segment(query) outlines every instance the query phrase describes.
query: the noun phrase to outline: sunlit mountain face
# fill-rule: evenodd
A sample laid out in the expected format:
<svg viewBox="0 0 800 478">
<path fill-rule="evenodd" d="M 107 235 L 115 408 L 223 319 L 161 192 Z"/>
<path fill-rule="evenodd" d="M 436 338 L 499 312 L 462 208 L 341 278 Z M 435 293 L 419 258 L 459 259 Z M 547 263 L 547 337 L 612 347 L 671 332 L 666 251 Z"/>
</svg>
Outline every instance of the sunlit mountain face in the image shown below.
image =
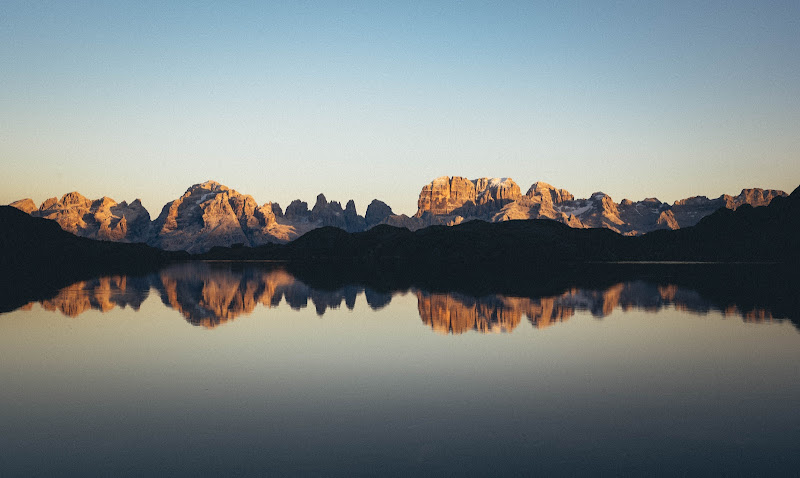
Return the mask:
<svg viewBox="0 0 800 478">
<path fill-rule="evenodd" d="M 75 283 L 60 290 L 54 297 L 38 302 L 46 310 L 59 312 L 68 317 L 77 317 L 89 310 L 107 312 L 117 308 L 138 310 L 152 293 L 167 307 L 178 312 L 190 324 L 211 329 L 253 312 L 258 307 L 275 308 L 284 304 L 295 311 L 312 306 L 320 317 L 330 309 L 354 309 L 361 297 L 372 310 L 388 306 L 395 295 L 411 293 L 417 299 L 417 308 L 421 322 L 438 334 L 489 333 L 511 333 L 526 322 L 536 329 L 544 329 L 567 321 L 579 311 L 586 311 L 599 320 L 617 310 L 655 312 L 671 308 L 698 315 L 714 311 L 752 323 L 779 322 L 793 319 L 772 311 L 770 307 L 712 299 L 689 287 L 668 283 L 659 283 L 640 280 L 620 282 L 598 288 L 568 287 L 556 294 L 528 297 L 510 294 L 496 293 L 477 296 L 462 292 L 431 291 L 417 286 L 379 291 L 367 284 L 345 284 L 332 288 L 314 288 L 281 267 L 224 263 L 195 262 L 190 264 L 175 264 L 153 274 L 142 276 L 108 276 Z M 35 303 L 30 303 L 22 309 L 31 309 Z"/>
<path fill-rule="evenodd" d="M 9 204 L 30 215 L 55 221 L 66 231 L 82 237 L 119 242 L 145 242 L 152 246 L 167 250 L 183 250 L 193 253 L 206 252 L 215 246 L 230 246 L 237 244 L 252 246 L 291 241 L 316 228 L 332 226 L 351 232 L 365 231 L 379 224 L 387 224 L 415 230 L 434 225 L 455 225 L 472 220 L 499 222 L 511 220 L 542 219 L 554 220 L 575 228 L 606 228 L 621 234 L 634 236 L 660 229 L 677 229 L 695 225 L 703 218 L 720 208 L 736 209 L 743 205 L 766 206 L 775 198 L 788 195 L 784 191 L 758 188 L 743 189 L 738 196 L 724 195 L 714 199 L 696 195 L 670 204 L 651 198 L 635 202 L 624 198 L 619 204 L 602 192 L 593 193 L 590 198 L 576 199 L 569 191 L 536 181 L 523 196 L 519 185 L 510 178 L 468 178 L 442 176 L 424 185 L 419 195 L 417 212 L 412 217 L 394 214 L 391 207 L 376 198 L 370 203 L 363 216 L 359 215 L 352 199 L 343 208 L 339 201 L 328 202 L 324 194 L 319 194 L 313 204 L 296 199 L 283 210 L 278 203 L 268 202 L 260 206 L 251 195 L 241 193 L 215 181 L 194 184 L 180 197 L 164 205 L 160 214 L 151 221 L 151 216 L 138 198 L 129 204 L 125 201 L 119 203 L 108 197 L 91 200 L 76 192 L 65 193 L 60 199 L 51 197 L 38 206 L 30 199 L 22 199 Z"/>
</svg>

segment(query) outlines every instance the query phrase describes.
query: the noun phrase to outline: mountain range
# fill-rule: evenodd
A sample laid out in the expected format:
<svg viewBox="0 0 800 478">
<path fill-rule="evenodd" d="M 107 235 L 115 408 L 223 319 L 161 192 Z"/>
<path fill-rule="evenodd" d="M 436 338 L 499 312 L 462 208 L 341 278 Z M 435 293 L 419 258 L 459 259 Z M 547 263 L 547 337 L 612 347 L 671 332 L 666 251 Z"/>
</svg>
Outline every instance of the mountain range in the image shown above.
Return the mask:
<svg viewBox="0 0 800 478">
<path fill-rule="evenodd" d="M 209 181 L 191 186 L 182 196 L 164 205 L 159 215 L 153 220 L 139 199 L 119 203 L 108 197 L 92 200 L 74 192 L 48 199 L 38 206 L 30 199 L 17 200 L 10 205 L 33 216 L 54 220 L 66 231 L 82 237 L 116 242 L 143 243 L 165 250 L 203 253 L 216 246 L 228 247 L 238 244 L 253 247 L 270 243 L 287 243 L 314 229 L 330 226 L 349 232 L 361 232 L 380 224 L 402 227 L 413 231 L 436 225 L 453 226 L 476 219 L 491 222 L 525 219 L 551 219 L 575 228 L 605 228 L 623 235 L 636 236 L 659 229 L 678 229 L 694 225 L 719 208 L 737 209 L 743 205 L 766 206 L 775 198 L 788 195 L 784 191 L 755 188 L 742 190 L 738 196 L 723 195 L 714 199 L 696 195 L 670 204 L 651 198 L 635 202 L 625 199 L 616 204 L 606 193 L 598 192 L 585 199 L 576 199 L 570 192 L 536 181 L 523 196 L 518 185 L 510 178 L 482 178 L 471 180 L 461 177 L 443 176 L 423 186 L 418 198 L 418 211 L 412 217 L 395 214 L 387 204 L 376 199 L 369 204 L 363 216 L 358 214 L 353 200 L 348 201 L 343 208 L 340 202 L 327 200 L 323 194 L 318 195 L 312 208 L 299 199 L 291 202 L 284 211 L 278 203 L 268 202 L 259 206 L 252 196 L 240 193 L 215 181 Z"/>
<path fill-rule="evenodd" d="M 257 247 L 216 247 L 201 257 L 206 259 L 247 260 L 284 260 L 293 263 L 347 263 L 346 270 L 364 264 L 388 266 L 427 275 L 432 271 L 471 274 L 478 269 L 483 275 L 491 272 L 517 278 L 529 273 L 532 266 L 561 269 L 564 264 L 584 264 L 596 262 L 647 261 L 756 262 L 800 263 L 800 186 L 790 196 L 774 198 L 768 206 L 759 207 L 743 204 L 735 210 L 722 208 L 703 218 L 696 225 L 674 230 L 656 230 L 640 236 L 626 236 L 605 228 L 577 228 L 552 220 L 508 220 L 494 223 L 474 220 L 451 226 L 434 225 L 413 231 L 406 228 L 381 224 L 363 232 L 350 233 L 335 227 L 320 227 L 285 245 L 269 244 Z"/>
<path fill-rule="evenodd" d="M 104 274 L 140 274 L 157 271 L 166 264 L 190 260 L 279 261 L 307 285 L 324 290 L 336 289 L 348 284 L 370 284 L 372 302 L 379 305 L 383 291 L 419 287 L 429 291 L 461 291 L 476 298 L 493 293 L 524 296 L 535 293 L 550 296 L 575 285 L 607 286 L 611 277 L 618 282 L 637 279 L 677 281 L 709 292 L 721 304 L 729 303 L 732 295 L 743 308 L 759 307 L 760 296 L 766 296 L 782 310 L 798 310 L 796 269 L 800 262 L 800 187 L 790 195 L 773 199 L 767 207 L 753 207 L 745 203 L 734 210 L 723 208 L 700 220 L 698 224 L 676 230 L 657 230 L 637 237 L 625 236 L 606 228 L 576 228 L 551 220 L 517 220 L 492 223 L 475 220 L 452 226 L 436 225 L 414 230 L 381 223 L 363 232 L 349 232 L 334 226 L 317 227 L 287 244 L 268 243 L 258 247 L 216 246 L 204 254 L 191 255 L 183 251 L 165 251 L 148 245 L 92 240 L 64 231 L 55 221 L 34 217 L 9 205 L 0 207 L 0 312 L 13 309 L 34 300 L 47 299 L 69 284 Z M 701 261 L 703 265 L 652 264 L 648 261 Z M 714 288 L 712 284 L 725 284 L 724 289 Z"/>
</svg>

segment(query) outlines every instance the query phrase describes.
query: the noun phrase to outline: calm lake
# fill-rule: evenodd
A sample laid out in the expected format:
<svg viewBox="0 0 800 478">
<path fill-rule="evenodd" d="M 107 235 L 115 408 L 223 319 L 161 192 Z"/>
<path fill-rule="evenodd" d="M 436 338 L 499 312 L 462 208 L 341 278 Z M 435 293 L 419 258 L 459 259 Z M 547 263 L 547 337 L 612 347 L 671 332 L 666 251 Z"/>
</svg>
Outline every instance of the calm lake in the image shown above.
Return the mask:
<svg viewBox="0 0 800 478">
<path fill-rule="evenodd" d="M 595 288 L 567 287 L 547 296 L 493 293 L 484 295 L 409 287 L 394 291 L 351 283 L 317 290 L 282 268 L 254 264 L 196 263 L 174 265 L 152 275 L 103 277 L 73 284 L 52 297 L 0 316 L 0 476 L 108 475 L 449 475 L 612 474 L 797 474 L 800 463 L 800 339 L 797 321 L 768 308 L 721 302 L 687 286 L 643 280 L 624 281 Z"/>
</svg>

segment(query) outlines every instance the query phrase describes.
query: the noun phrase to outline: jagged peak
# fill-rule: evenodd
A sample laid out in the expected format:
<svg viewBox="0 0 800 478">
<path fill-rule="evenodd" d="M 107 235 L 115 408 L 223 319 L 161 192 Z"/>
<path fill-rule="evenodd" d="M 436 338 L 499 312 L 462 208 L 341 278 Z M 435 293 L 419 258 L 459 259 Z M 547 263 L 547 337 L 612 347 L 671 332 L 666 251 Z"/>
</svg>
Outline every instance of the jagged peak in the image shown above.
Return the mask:
<svg viewBox="0 0 800 478">
<path fill-rule="evenodd" d="M 746 188 L 741 190 L 741 191 L 737 198 L 745 198 L 753 195 L 768 196 L 776 197 L 779 196 L 785 196 L 789 195 L 785 191 L 773 189 L 753 188 Z"/>
<path fill-rule="evenodd" d="M 40 211 L 43 211 L 51 207 L 52 207 L 58 203 L 58 201 L 57 197 L 52 197 L 43 201 L 39 208 Z"/>
<path fill-rule="evenodd" d="M 105 206 L 110 207 L 118 204 L 117 203 L 117 202 L 111 198 L 106 196 L 104 196 L 96 200 L 92 201 L 92 206 L 96 205 L 97 207 L 101 207 Z"/>
<path fill-rule="evenodd" d="M 530 191 L 536 189 L 550 189 L 554 190 L 559 188 L 556 188 L 550 184 L 542 181 L 535 181 L 531 186 L 529 190 Z"/>
<path fill-rule="evenodd" d="M 538 181 L 533 183 L 524 196 L 531 198 L 540 197 L 546 201 L 551 201 L 556 204 L 566 201 L 574 200 L 574 196 L 569 191 L 555 187 L 547 183 L 540 181 Z"/>
<path fill-rule="evenodd" d="M 365 218 L 368 225 L 374 225 L 384 220 L 385 218 L 394 214 L 390 206 L 383 202 L 377 199 L 373 199 L 366 209 Z"/>
<path fill-rule="evenodd" d="M 386 203 L 376 198 L 371 201 L 369 206 L 373 206 L 377 207 L 388 206 Z"/>
<path fill-rule="evenodd" d="M 187 189 L 187 193 L 194 190 L 201 189 L 205 189 L 209 190 L 213 192 L 218 192 L 230 190 L 230 188 L 216 181 L 212 180 L 208 180 L 204 182 L 192 185 L 191 187 Z"/>
<path fill-rule="evenodd" d="M 688 198 L 677 200 L 673 203 L 673 206 L 678 206 L 689 205 L 698 203 L 703 202 L 708 202 L 711 200 L 706 196 L 693 196 Z"/>
<path fill-rule="evenodd" d="M 472 182 L 476 184 L 476 186 L 483 186 L 487 188 L 496 188 L 502 186 L 509 186 L 514 183 L 513 179 L 509 177 L 484 177 L 472 180 Z"/>
<path fill-rule="evenodd" d="M 32 199 L 28 198 L 24 198 L 26 199 L 21 199 L 13 202 L 8 205 L 11 206 L 24 212 L 29 214 L 37 209 L 35 204 Z"/>
<path fill-rule="evenodd" d="M 471 182 L 478 190 L 493 189 L 500 187 L 512 187 L 517 185 L 511 177 L 482 177 L 474 179 L 467 179 L 466 177 L 458 176 L 438 176 L 425 186 L 436 185 L 449 185 L 455 181 L 460 181 Z"/>
<path fill-rule="evenodd" d="M 84 203 L 89 201 L 85 196 L 77 191 L 73 191 L 70 193 L 68 193 L 62 196 L 60 202 L 61 204 L 66 206 L 72 204 L 79 204 Z"/>
</svg>

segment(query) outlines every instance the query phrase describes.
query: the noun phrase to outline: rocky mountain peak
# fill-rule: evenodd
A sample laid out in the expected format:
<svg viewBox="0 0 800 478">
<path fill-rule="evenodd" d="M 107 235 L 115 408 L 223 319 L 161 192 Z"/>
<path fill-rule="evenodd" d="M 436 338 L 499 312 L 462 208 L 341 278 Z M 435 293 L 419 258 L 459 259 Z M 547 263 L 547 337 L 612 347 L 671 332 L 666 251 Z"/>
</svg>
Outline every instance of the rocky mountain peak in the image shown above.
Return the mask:
<svg viewBox="0 0 800 478">
<path fill-rule="evenodd" d="M 209 180 L 201 183 L 196 184 L 190 187 L 187 191 L 188 192 L 194 189 L 200 189 L 209 191 L 213 192 L 226 191 L 230 189 L 228 187 L 216 181 L 212 180 Z"/>
<path fill-rule="evenodd" d="M 755 207 L 763 206 L 767 205 L 776 197 L 786 196 L 787 195 L 784 191 L 768 189 L 767 190 L 759 188 L 753 188 L 749 189 L 743 189 L 738 196 L 732 197 L 724 195 L 722 197 L 726 204 L 726 208 L 735 209 L 744 204 L 748 204 Z"/>
<path fill-rule="evenodd" d="M 300 219 L 305 218 L 310 215 L 307 203 L 298 199 L 291 202 L 286 208 L 284 214 L 286 218 L 293 219 Z"/>
<path fill-rule="evenodd" d="M 164 205 L 158 217 L 151 223 L 149 214 L 138 199 L 129 204 L 125 201 L 118 203 L 108 196 L 91 201 L 77 192 L 66 193 L 60 200 L 54 197 L 44 201 L 38 209 L 30 198 L 13 202 L 15 207 L 29 214 L 54 220 L 66 231 L 88 238 L 130 242 L 143 242 L 168 250 L 185 250 L 191 252 L 203 252 L 215 246 L 230 246 L 238 243 L 254 246 L 274 241 L 283 242 L 293 239 L 316 227 L 333 226 L 352 232 L 363 231 L 367 227 L 365 218 L 357 214 L 354 200 L 349 200 L 344 210 L 338 201 L 328 201 L 323 194 L 318 195 L 313 209 L 309 211 L 307 203 L 296 199 L 287 207 L 285 216 L 279 204 L 268 202 L 261 206 L 250 195 L 242 194 L 216 181 L 211 180 L 192 185 L 178 198 Z M 380 213 L 373 207 L 371 217 L 378 217 L 376 223 L 388 216 L 386 212 Z M 392 210 L 384 205 L 390 216 Z"/>
<path fill-rule="evenodd" d="M 709 198 L 705 196 L 693 196 L 693 197 L 677 200 L 673 204 L 673 206 L 699 206 L 710 202 Z"/>
<path fill-rule="evenodd" d="M 532 184 L 525 196 L 534 200 L 538 199 L 544 202 L 549 202 L 555 204 L 560 204 L 566 201 L 570 201 L 574 200 L 574 196 L 564 189 L 559 189 L 549 184 L 540 181 Z"/>
<path fill-rule="evenodd" d="M 469 179 L 458 176 L 441 176 L 422 187 L 415 216 L 396 215 L 388 205 L 376 199 L 369 204 L 363 217 L 357 214 L 355 202 L 350 199 L 343 210 L 340 202 L 328 200 L 320 193 L 310 211 L 306 202 L 295 200 L 283 212 L 277 203 L 268 202 L 260 207 L 251 196 L 240 193 L 213 180 L 192 185 L 181 197 L 166 204 L 155 221 L 150 222 L 150 216 L 138 198 L 129 204 L 124 201 L 118 203 L 106 195 L 93 201 L 76 192 L 47 199 L 38 208 L 30 198 L 16 201 L 11 205 L 31 215 L 54 220 L 65 230 L 84 237 L 125 242 L 145 242 L 164 249 L 203 252 L 214 246 L 229 246 L 239 243 L 254 246 L 274 241 L 281 242 L 292 240 L 317 227 L 333 226 L 355 233 L 382 223 L 415 229 L 431 225 L 452 225 L 473 219 L 493 222 L 506 220 L 547 218 L 574 227 L 605 227 L 622 234 L 637 235 L 657 229 L 674 229 L 695 225 L 704 217 L 723 207 L 733 209 L 748 204 L 755 207 L 769 204 L 774 198 L 787 195 L 782 191 L 758 188 L 744 189 L 736 196 L 723 195 L 715 199 L 699 196 L 677 201 L 672 206 L 651 197 L 637 202 L 625 199 L 618 204 L 603 192 L 596 192 L 586 199 L 576 199 L 567 191 L 543 182 L 535 182 L 523 197 L 516 182 L 507 177 Z"/>
<path fill-rule="evenodd" d="M 328 204 L 326 198 L 321 192 L 316 198 L 316 202 L 313 208 L 312 209 L 312 213 L 313 215 L 316 210 L 318 212 L 324 209 Z"/>
<path fill-rule="evenodd" d="M 118 204 L 112 199 L 104 195 L 103 197 L 92 202 L 92 207 L 103 208 L 109 208 Z M 122 202 L 127 204 L 124 201 Z"/>
<path fill-rule="evenodd" d="M 510 178 L 481 178 L 473 181 L 475 185 L 478 200 L 477 204 L 485 204 L 489 202 L 502 201 L 515 201 L 521 199 L 521 192 L 519 186 Z"/>
<path fill-rule="evenodd" d="M 92 202 L 78 192 L 71 192 L 64 195 L 58 203 L 63 207 L 76 206 L 89 207 Z"/>
<path fill-rule="evenodd" d="M 262 243 L 270 228 L 276 224 L 276 219 L 271 203 L 259 207 L 252 196 L 242 194 L 215 181 L 208 181 L 191 186 L 182 197 L 165 205 L 160 215 L 154 222 L 155 235 L 148 241 L 153 245 L 169 250 L 186 250 L 190 252 L 202 252 L 216 245 L 227 246 L 238 243 L 253 245 Z"/>
<path fill-rule="evenodd" d="M 56 221 L 64 230 L 80 236 L 94 239 L 127 242 L 144 242 L 148 238 L 150 226 L 150 216 L 146 209 L 142 206 L 140 201 L 135 201 L 129 205 L 125 202 L 119 203 L 107 196 L 91 201 L 76 191 L 63 195 L 61 199 L 51 198 L 44 201 L 38 209 L 31 199 L 17 201 L 11 205 L 36 217 L 40 217 Z"/>
<path fill-rule="evenodd" d="M 28 214 L 30 214 L 38 209 L 32 199 L 26 198 L 10 203 L 9 205 L 18 209 Z"/>
<path fill-rule="evenodd" d="M 673 229 L 695 225 L 700 219 L 723 207 L 734 209 L 744 204 L 749 204 L 755 207 L 768 205 L 773 198 L 787 195 L 782 191 L 755 188 L 743 190 L 738 196 L 722 196 L 716 199 L 700 196 L 678 201 L 671 205 L 652 197 L 639 201 L 623 200 L 617 205 L 610 196 L 602 192 L 595 192 L 586 199 L 577 199 L 567 191 L 540 181 L 533 184 L 524 196 L 518 196 L 512 178 L 482 178 L 471 181 L 465 178 L 456 176 L 450 177 L 442 176 L 423 187 L 418 200 L 418 210 L 414 217 L 402 222 L 405 227 L 416 228 L 431 225 L 450 225 L 473 219 L 479 219 L 493 222 L 517 219 L 530 219 L 545 218 L 560 221 L 572 227 L 604 227 L 626 235 L 639 235 L 653 230 L 665 228 Z M 399 223 L 396 217 L 385 222 Z"/>
<path fill-rule="evenodd" d="M 443 176 L 435 179 L 423 187 L 418 200 L 418 211 L 414 217 L 421 217 L 426 213 L 434 215 L 461 213 L 467 214 L 478 206 L 487 206 L 481 210 L 498 209 L 504 204 L 521 198 L 520 187 L 510 178 L 481 178 L 473 180 L 457 176 L 451 177 Z"/>
<path fill-rule="evenodd" d="M 39 211 L 44 211 L 51 208 L 58 204 L 58 199 L 55 197 L 51 197 L 42 202 L 42 203 L 39 208 Z"/>
<path fill-rule="evenodd" d="M 332 226 L 351 232 L 363 231 L 366 227 L 365 219 L 357 214 L 354 201 L 349 199 L 345 209 L 342 209 L 340 201 L 332 201 L 328 202 L 323 194 L 318 194 L 316 203 L 311 212 L 310 219 L 314 224 L 321 226 Z"/>
<path fill-rule="evenodd" d="M 367 226 L 370 227 L 380 223 L 394 214 L 391 208 L 385 203 L 379 200 L 375 199 L 369 204 L 365 214 L 365 218 Z"/>
</svg>

